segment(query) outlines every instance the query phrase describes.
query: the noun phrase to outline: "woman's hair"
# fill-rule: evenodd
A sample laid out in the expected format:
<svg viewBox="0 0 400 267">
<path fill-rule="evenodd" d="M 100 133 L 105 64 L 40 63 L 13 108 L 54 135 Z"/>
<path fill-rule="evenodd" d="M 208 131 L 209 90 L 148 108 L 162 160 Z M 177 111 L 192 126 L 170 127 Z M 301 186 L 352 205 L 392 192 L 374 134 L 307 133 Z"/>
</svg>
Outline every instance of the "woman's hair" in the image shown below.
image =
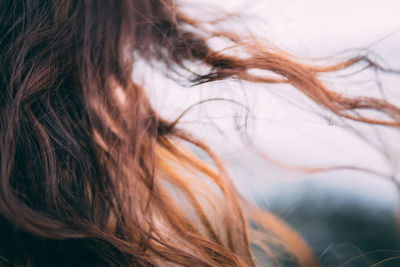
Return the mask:
<svg viewBox="0 0 400 267">
<path fill-rule="evenodd" d="M 332 66 L 316 67 L 300 63 L 284 52 L 265 46 L 261 41 L 246 39 L 233 32 L 219 30 L 210 22 L 204 22 L 190 18 L 180 11 L 173 0 L 0 0 L 0 160 L 0 263 L 5 266 L 252 266 L 257 263 L 251 251 L 263 250 L 273 265 L 277 254 L 304 266 L 317 265 L 311 251 L 298 235 L 273 215 L 246 202 L 236 190 L 218 158 L 204 143 L 178 127 L 178 121 L 165 121 L 151 106 L 142 85 L 132 78 L 139 61 L 148 63 L 153 69 L 191 85 L 226 79 L 267 84 L 283 83 L 292 85 L 321 106 L 342 117 L 357 121 L 396 127 L 400 127 L 400 109 L 386 101 L 365 97 L 347 97 L 328 89 L 318 78 L 321 73 L 333 72 L 361 62 L 376 67 L 367 57 L 356 57 Z M 224 40 L 240 51 L 235 55 L 226 50 L 214 50 L 207 41 L 210 37 Z M 206 151 L 214 164 L 206 164 L 185 147 L 188 142 Z M 384 113 L 383 119 L 366 117 L 359 111 L 371 109 Z M 266 70 L 265 75 L 254 74 L 253 69 Z"/>
</svg>

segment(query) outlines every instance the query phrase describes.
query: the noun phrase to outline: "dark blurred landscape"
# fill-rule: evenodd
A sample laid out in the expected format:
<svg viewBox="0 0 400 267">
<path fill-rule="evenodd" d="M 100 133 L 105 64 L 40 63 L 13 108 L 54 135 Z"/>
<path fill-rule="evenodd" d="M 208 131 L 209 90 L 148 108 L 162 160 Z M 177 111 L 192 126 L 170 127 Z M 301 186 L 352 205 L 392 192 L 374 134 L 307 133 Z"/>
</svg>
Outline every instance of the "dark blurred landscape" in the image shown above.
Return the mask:
<svg viewBox="0 0 400 267">
<path fill-rule="evenodd" d="M 348 267 L 369 266 L 400 266 L 400 241 L 398 231 L 399 230 L 394 210 L 387 207 L 366 205 L 362 199 L 355 201 L 335 192 L 320 188 L 311 182 L 300 182 L 297 189 L 304 192 L 301 198 L 297 200 L 293 209 L 292 196 L 283 193 L 266 203 L 260 199 L 259 204 L 278 214 L 304 237 L 313 249 L 323 266 L 344 266 Z"/>
</svg>

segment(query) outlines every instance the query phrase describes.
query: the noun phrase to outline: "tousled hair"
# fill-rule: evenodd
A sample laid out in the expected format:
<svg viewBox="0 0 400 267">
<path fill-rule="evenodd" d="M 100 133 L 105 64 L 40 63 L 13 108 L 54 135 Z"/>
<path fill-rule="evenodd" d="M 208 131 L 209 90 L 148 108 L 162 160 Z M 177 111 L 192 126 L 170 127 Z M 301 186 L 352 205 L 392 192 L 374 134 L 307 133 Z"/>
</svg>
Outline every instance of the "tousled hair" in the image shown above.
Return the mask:
<svg viewBox="0 0 400 267">
<path fill-rule="evenodd" d="M 283 83 L 292 85 L 321 106 L 342 117 L 357 121 L 395 127 L 400 127 L 400 109 L 384 100 L 365 97 L 346 97 L 327 88 L 318 77 L 320 73 L 337 71 L 361 62 L 376 66 L 367 57 L 356 57 L 332 66 L 318 67 L 307 65 L 278 50 L 269 49 L 256 40 L 245 41 L 236 33 L 202 27 L 206 23 L 187 17 L 171 0 L 16 0 L 12 1 L 0 0 L 0 102 L 0 233 L 0 262 L 7 266 L 255 266 L 256 262 L 251 250 L 252 244 L 261 248 L 272 258 L 277 252 L 267 244 L 279 244 L 279 248 L 288 252 L 292 260 L 303 266 L 318 265 L 311 251 L 301 237 L 273 215 L 246 202 L 235 189 L 219 159 L 206 144 L 178 127 L 178 121 L 167 121 L 157 114 L 150 104 L 143 87 L 131 77 L 138 59 L 155 65 L 161 63 L 165 72 L 179 75 L 192 85 L 227 79 L 267 84 Z M 227 40 L 244 53 L 241 57 L 213 49 L 206 41 L 212 37 Z M 203 163 L 183 143 L 190 143 L 204 150 L 214 162 L 214 166 Z M 359 111 L 365 109 L 375 110 L 387 115 L 384 119 L 365 117 Z M 275 74 L 271 76 L 252 74 L 251 69 L 267 70 Z M 208 68 L 207 73 L 197 72 L 190 63 L 197 63 Z M 260 238 L 252 224 L 258 224 L 266 235 Z"/>
</svg>

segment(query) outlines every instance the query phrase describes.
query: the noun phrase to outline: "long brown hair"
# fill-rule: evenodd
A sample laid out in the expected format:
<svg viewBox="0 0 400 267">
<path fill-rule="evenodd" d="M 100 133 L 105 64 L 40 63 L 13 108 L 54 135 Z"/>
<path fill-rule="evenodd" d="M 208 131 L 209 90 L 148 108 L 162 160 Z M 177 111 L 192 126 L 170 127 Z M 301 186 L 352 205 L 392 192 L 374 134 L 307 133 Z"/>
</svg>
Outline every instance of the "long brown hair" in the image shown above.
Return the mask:
<svg viewBox="0 0 400 267">
<path fill-rule="evenodd" d="M 178 127 L 178 120 L 172 122 L 165 120 L 153 110 L 140 83 L 132 79 L 137 60 L 143 60 L 168 76 L 179 77 L 192 85 L 230 78 L 255 83 L 287 83 L 301 91 L 321 106 L 340 116 L 353 120 L 396 127 L 400 127 L 400 109 L 383 100 L 363 97 L 346 97 L 328 89 L 317 77 L 321 73 L 339 70 L 360 62 L 373 63 L 364 57 L 353 58 L 334 66 L 316 67 L 301 63 L 281 51 L 265 47 L 261 42 L 246 40 L 232 32 L 210 30 L 209 23 L 186 17 L 171 0 L 16 0 L 10 1 L 0 0 L 0 76 L 0 156 L 1 160 L 0 209 L 0 262 L 7 266 L 254 266 L 256 262 L 251 250 L 252 245 L 270 255 L 271 265 L 278 250 L 287 251 L 298 265 L 309 266 L 317 264 L 310 250 L 298 235 L 276 217 L 247 203 L 235 189 L 218 158 L 204 143 Z M 210 36 L 227 40 L 242 51 L 241 56 L 217 51 L 206 43 Z M 184 143 L 191 143 L 205 151 L 214 162 L 213 166 L 204 163 L 186 148 Z M 373 119 L 359 114 L 359 109 L 373 109 L 388 115 L 387 120 Z M 272 77 L 252 74 L 250 69 L 270 70 Z M 207 73 L 196 71 L 196 64 L 206 67 Z M 249 238 L 258 229 L 267 234 Z M 277 250 L 268 244 L 279 244 Z"/>
</svg>

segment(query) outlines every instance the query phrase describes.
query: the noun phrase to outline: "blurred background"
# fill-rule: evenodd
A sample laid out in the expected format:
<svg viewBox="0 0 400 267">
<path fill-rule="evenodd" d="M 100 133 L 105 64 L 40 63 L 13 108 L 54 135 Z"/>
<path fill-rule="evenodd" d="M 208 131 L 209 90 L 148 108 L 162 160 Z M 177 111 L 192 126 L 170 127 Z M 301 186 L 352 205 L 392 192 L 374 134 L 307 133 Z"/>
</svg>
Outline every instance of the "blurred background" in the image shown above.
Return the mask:
<svg viewBox="0 0 400 267">
<path fill-rule="evenodd" d="M 190 106 L 195 106 L 182 119 L 180 126 L 202 138 L 222 157 L 240 191 L 253 201 L 279 215 L 303 236 L 312 247 L 324 266 L 400 266 L 400 252 L 399 225 L 396 220 L 398 209 L 398 194 L 395 183 L 400 177 L 400 136 L 398 131 L 343 121 L 320 109 L 309 100 L 291 87 L 278 85 L 258 86 L 229 81 L 188 88 L 179 87 L 173 82 L 160 77 L 153 73 L 147 73 L 150 77 L 148 86 L 151 99 L 157 110 L 167 118 L 173 119 Z M 367 54 L 387 68 L 400 68 L 400 0 L 332 0 L 328 1 L 308 0 L 232 0 L 226 1 L 196 0 L 178 2 L 193 16 L 202 16 L 209 11 L 212 15 L 221 12 L 241 13 L 241 17 L 227 26 L 231 28 L 250 32 L 309 63 L 310 58 L 337 60 L 344 57 Z M 328 86 L 348 95 L 369 95 L 383 98 L 400 105 L 400 79 L 395 75 L 357 68 L 321 77 Z M 338 167 L 349 166 L 353 168 L 312 173 L 293 171 L 287 166 L 328 167 Z M 223 97 L 228 100 L 209 100 L 200 105 L 194 104 L 198 101 Z M 204 13 L 196 14 L 200 5 Z"/>
</svg>

